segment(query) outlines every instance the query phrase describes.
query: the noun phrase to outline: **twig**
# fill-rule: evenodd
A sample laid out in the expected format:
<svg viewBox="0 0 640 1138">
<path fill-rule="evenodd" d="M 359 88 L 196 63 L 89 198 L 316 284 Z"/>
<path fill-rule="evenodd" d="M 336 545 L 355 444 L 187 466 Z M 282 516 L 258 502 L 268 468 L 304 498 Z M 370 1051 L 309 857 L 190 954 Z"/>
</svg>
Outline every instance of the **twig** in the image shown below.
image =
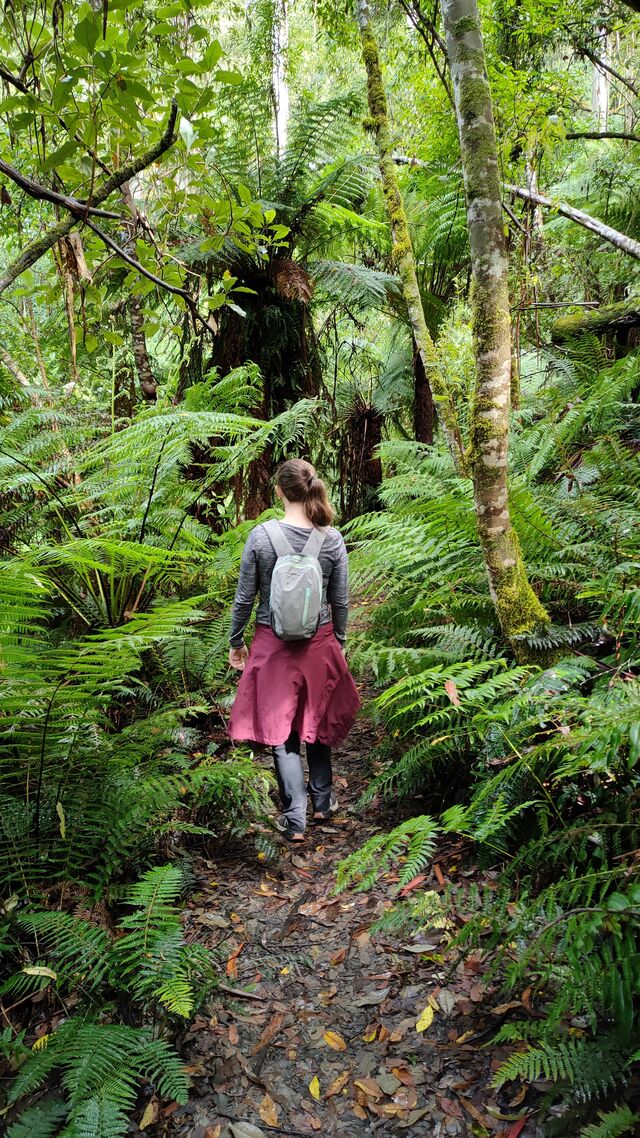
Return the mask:
<svg viewBox="0 0 640 1138">
<path fill-rule="evenodd" d="M 85 221 L 86 226 L 92 230 L 108 248 L 112 250 L 118 257 L 160 288 L 182 298 L 196 320 L 210 331 L 214 330 L 212 324 L 201 315 L 193 298 L 186 289 L 170 284 L 157 275 L 146 268 L 139 261 L 124 250 L 114 239 L 87 217 Z"/>
<path fill-rule="evenodd" d="M 238 998 L 256 1001 L 267 1001 L 269 997 L 246 991 L 239 989 L 232 988 L 224 984 L 217 984 L 217 990 Z"/>
</svg>

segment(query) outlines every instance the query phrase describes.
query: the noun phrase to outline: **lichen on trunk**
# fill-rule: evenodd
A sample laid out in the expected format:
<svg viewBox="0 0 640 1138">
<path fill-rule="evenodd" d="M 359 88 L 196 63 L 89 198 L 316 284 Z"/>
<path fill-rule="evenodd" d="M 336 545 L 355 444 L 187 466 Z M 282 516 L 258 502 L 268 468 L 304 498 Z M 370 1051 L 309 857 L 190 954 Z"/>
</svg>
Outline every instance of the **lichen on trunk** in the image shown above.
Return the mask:
<svg viewBox="0 0 640 1138">
<path fill-rule="evenodd" d="M 398 183 L 389 125 L 388 110 L 377 44 L 371 25 L 367 0 L 357 0 L 357 17 L 367 78 L 368 105 L 375 137 L 383 191 L 392 235 L 394 260 L 401 282 L 411 328 L 427 381 L 431 388 L 445 436 L 457 470 L 462 474 L 465 469 L 464 450 L 454 405 L 438 360 L 436 349 L 427 327 L 417 277 L 414 253 L 406 215 Z"/>
<path fill-rule="evenodd" d="M 476 0 L 442 0 L 442 12 L 460 141 L 472 267 L 472 303 L 476 381 L 469 456 L 479 537 L 485 561 L 491 594 L 502 629 L 518 651 L 517 639 L 548 623 L 547 613 L 528 582 L 520 546 L 511 522 L 508 503 L 507 459 L 511 384 L 511 337 L 506 249 L 501 207 L 501 184 L 491 94 L 486 70 L 483 41 Z"/>
</svg>

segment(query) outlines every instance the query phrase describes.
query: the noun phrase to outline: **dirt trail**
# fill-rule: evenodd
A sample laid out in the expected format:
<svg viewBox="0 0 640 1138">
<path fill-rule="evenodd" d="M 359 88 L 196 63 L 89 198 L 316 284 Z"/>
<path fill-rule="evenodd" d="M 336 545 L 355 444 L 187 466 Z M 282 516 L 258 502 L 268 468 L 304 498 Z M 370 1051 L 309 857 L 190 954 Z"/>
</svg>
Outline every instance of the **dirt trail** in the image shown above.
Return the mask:
<svg viewBox="0 0 640 1138">
<path fill-rule="evenodd" d="M 262 862 L 250 849 L 215 850 L 215 861 L 197 864 L 202 880 L 185 914 L 186 934 L 214 948 L 226 968 L 228 989 L 251 989 L 252 996 L 238 999 L 228 992 L 193 1023 L 182 1047 L 194 1085 L 188 1105 L 160 1116 L 153 1133 L 192 1138 L 257 1138 L 262 1135 L 403 1135 L 407 1138 L 484 1135 L 525 1138 L 534 1132 L 522 1117 L 521 1097 L 498 1098 L 490 1086 L 492 1074 L 509 1050 L 484 1047 L 510 1008 L 496 1005 L 498 997 L 483 979 L 484 964 L 479 954 L 456 966 L 440 947 L 443 932 L 429 928 L 414 939 L 370 930 L 398 890 L 389 874 L 372 893 L 331 895 L 338 861 L 389 820 L 372 807 L 360 818 L 353 808 L 365 782 L 365 759 L 376 741 L 367 723 L 359 723 L 335 759 L 334 772 L 341 812 L 326 826 L 308 829 L 305 847 L 285 846 L 277 863 Z M 444 849 L 417 888 L 440 891 L 448 880 L 465 879 L 454 848 Z M 415 1029 L 427 1007 L 434 1017 L 424 1032 Z"/>
</svg>

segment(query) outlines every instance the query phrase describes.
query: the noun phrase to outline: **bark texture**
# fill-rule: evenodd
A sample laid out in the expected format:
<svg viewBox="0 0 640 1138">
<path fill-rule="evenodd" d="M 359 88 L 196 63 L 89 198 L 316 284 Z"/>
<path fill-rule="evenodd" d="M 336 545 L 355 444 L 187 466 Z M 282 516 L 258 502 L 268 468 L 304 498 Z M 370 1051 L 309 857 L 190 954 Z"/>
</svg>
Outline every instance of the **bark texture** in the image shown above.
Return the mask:
<svg viewBox="0 0 640 1138">
<path fill-rule="evenodd" d="M 500 175 L 491 96 L 487 75 L 481 29 L 475 0 L 441 0 L 449 64 L 452 77 L 461 149 L 473 276 L 472 297 L 476 382 L 472 421 L 470 457 L 478 531 L 487 570 L 490 590 L 503 631 L 510 640 L 548 623 L 548 616 L 528 582 L 519 543 L 511 522 L 508 504 L 507 462 L 511 377 L 511 340 L 506 249 L 502 216 Z"/>
<path fill-rule="evenodd" d="M 367 0 L 357 0 L 357 15 L 367 79 L 368 104 L 377 146 L 378 162 L 393 241 L 393 252 L 398 274 L 400 278 L 413 336 L 420 356 L 426 378 L 434 395 L 438 413 L 457 470 L 461 473 L 465 470 L 464 450 L 453 403 L 440 367 L 435 347 L 427 327 L 418 284 L 414 254 L 405 211 L 397 179 L 388 115 L 388 110 L 377 44 L 371 25 Z"/>
<path fill-rule="evenodd" d="M 144 327 L 144 316 L 141 298 L 133 294 L 130 299 L 130 316 L 133 351 L 137 375 L 143 397 L 147 401 L 152 402 L 157 399 L 157 382 L 152 369 L 149 358 Z"/>
</svg>

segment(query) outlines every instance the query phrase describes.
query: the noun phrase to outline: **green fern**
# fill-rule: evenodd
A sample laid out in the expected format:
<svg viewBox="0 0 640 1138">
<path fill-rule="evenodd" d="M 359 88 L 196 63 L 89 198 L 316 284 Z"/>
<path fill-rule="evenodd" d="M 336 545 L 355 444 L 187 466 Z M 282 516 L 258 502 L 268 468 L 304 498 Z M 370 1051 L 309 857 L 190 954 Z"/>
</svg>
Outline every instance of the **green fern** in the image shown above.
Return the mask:
<svg viewBox="0 0 640 1138">
<path fill-rule="evenodd" d="M 580 1138 L 620 1138 L 624 1135 L 633 1134 L 637 1125 L 640 1121 L 640 1115 L 634 1112 L 627 1106 L 623 1104 L 610 1111 L 599 1112 L 599 1121 L 588 1125 L 580 1131 Z"/>
</svg>

